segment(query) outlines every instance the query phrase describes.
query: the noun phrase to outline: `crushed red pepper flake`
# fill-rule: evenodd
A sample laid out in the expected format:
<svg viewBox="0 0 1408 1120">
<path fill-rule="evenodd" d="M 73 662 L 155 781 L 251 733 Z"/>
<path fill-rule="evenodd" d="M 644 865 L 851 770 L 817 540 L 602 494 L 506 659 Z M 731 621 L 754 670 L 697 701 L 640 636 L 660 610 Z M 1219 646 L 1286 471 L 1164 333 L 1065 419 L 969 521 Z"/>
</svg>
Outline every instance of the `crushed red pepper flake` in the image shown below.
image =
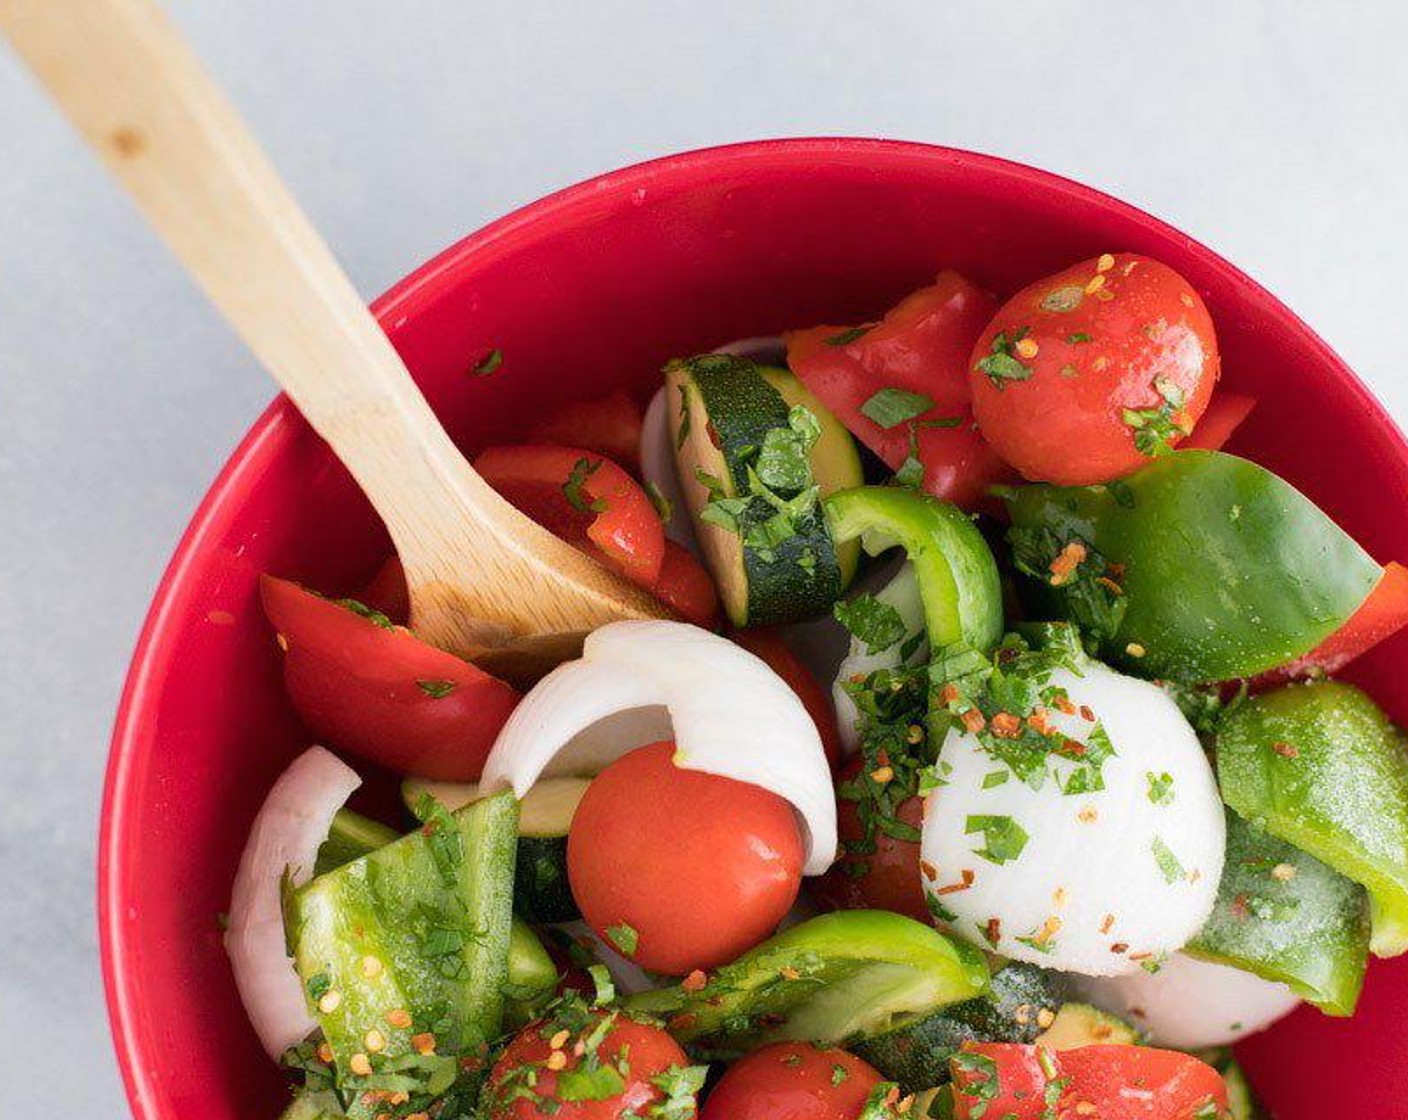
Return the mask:
<svg viewBox="0 0 1408 1120">
<path fill-rule="evenodd" d="M 1016 716 L 1007 712 L 999 712 L 992 717 L 990 724 L 993 734 L 1000 738 L 1015 738 L 1020 734 L 1021 726 L 1021 720 Z"/>
<path fill-rule="evenodd" d="M 956 893 L 970 888 L 975 880 L 975 872 L 970 869 L 963 869 L 960 873 L 960 882 L 946 885 L 935 890 L 934 894 L 943 895 Z"/>
<path fill-rule="evenodd" d="M 1127 952 L 1129 948 L 1128 942 L 1115 942 L 1110 947 L 1110 952 L 1118 954 L 1123 954 Z"/>
<path fill-rule="evenodd" d="M 989 918 L 983 931 L 985 939 L 992 945 L 997 945 L 1001 938 L 1001 923 L 999 918 L 995 917 Z"/>
<path fill-rule="evenodd" d="M 1282 741 L 1278 741 L 1272 744 L 1272 751 L 1281 757 L 1293 759 L 1298 757 L 1300 752 L 1296 747 L 1289 743 Z"/>
<path fill-rule="evenodd" d="M 980 710 L 971 707 L 960 716 L 966 730 L 975 734 L 983 730 L 986 725 L 986 720 Z"/>
<path fill-rule="evenodd" d="M 1059 587 L 1066 583 L 1088 556 L 1088 550 L 1082 542 L 1073 540 L 1067 543 L 1062 550 L 1048 565 L 1051 576 L 1049 581 L 1052 586 Z"/>
<path fill-rule="evenodd" d="M 937 879 L 939 875 L 939 870 L 935 865 L 926 860 L 922 860 L 920 866 L 923 873 L 926 877 L 932 881 Z"/>
<path fill-rule="evenodd" d="M 708 980 L 707 973 L 699 969 L 695 969 L 688 974 L 681 983 L 681 988 L 685 991 L 691 993 L 697 993 L 707 986 Z"/>
<path fill-rule="evenodd" d="M 1104 917 L 1100 925 L 1099 930 L 1100 934 L 1107 934 L 1112 927 L 1115 921 L 1115 917 L 1113 913 L 1107 913 Z"/>
</svg>

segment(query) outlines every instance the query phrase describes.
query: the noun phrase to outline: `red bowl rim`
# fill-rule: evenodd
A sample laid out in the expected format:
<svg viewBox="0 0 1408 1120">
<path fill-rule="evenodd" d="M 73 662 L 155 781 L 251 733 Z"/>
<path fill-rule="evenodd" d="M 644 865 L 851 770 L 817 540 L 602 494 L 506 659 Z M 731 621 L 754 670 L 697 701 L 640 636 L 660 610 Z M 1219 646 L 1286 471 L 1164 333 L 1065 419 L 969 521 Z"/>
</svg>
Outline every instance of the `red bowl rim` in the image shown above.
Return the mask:
<svg viewBox="0 0 1408 1120">
<path fill-rule="evenodd" d="M 158 1120 L 156 1083 L 151 1072 L 159 1056 L 139 1025 L 142 981 L 134 967 L 126 924 L 122 922 L 120 885 L 140 836 L 131 834 L 127 793 L 141 777 L 146 753 L 141 746 L 147 697 L 167 667 L 172 634 L 196 564 L 227 511 L 262 473 L 283 426 L 300 421 L 290 401 L 282 394 L 275 398 L 250 428 L 204 496 L 164 572 L 137 641 L 117 711 L 105 780 L 98 839 L 98 929 L 104 987 L 118 1064 L 134 1115 L 142 1120 Z M 399 281 L 371 305 L 381 322 L 392 322 L 447 271 L 456 270 L 469 257 L 522 231 L 572 222 L 577 203 L 608 193 L 620 195 L 644 186 L 671 185 L 726 166 L 757 163 L 801 167 L 820 157 L 897 156 L 976 169 L 1113 211 L 1154 233 L 1176 236 L 1205 267 L 1282 314 L 1286 325 L 1314 350 L 1330 376 L 1340 380 L 1376 422 L 1395 432 L 1408 458 L 1408 441 L 1377 399 L 1331 347 L 1274 295 L 1212 250 L 1142 210 L 1075 181 L 1013 161 L 966 150 L 908 141 L 839 137 L 820 137 L 750 141 L 669 155 L 597 176 L 534 201 L 456 242 Z"/>
</svg>

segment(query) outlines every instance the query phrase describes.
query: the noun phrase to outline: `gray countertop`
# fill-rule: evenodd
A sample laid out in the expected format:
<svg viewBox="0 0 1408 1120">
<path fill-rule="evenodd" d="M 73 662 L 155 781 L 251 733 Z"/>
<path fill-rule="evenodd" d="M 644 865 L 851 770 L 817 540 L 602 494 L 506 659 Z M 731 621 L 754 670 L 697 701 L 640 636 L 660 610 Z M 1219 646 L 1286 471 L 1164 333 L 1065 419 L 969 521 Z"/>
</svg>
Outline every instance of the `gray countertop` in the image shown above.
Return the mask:
<svg viewBox="0 0 1408 1120">
<path fill-rule="evenodd" d="M 1150 210 L 1218 249 L 1284 298 L 1338 349 L 1400 417 L 1408 416 L 1403 262 L 1408 260 L 1403 134 L 1408 92 L 1408 7 L 1395 3 L 1048 4 L 647 2 L 486 4 L 447 0 L 180 0 L 169 5 L 368 297 L 438 249 L 510 208 L 590 174 L 664 152 L 752 137 L 827 133 L 905 137 L 995 152 L 1089 182 Z M 111 1118 L 127 1115 L 110 1049 L 98 974 L 93 898 L 96 819 L 106 740 L 126 660 L 148 600 L 178 534 L 220 464 L 271 393 L 269 384 L 1 46 L 0 50 L 0 672 L 7 698 L 0 748 L 7 802 L 0 812 L 0 1075 L 6 1115 Z"/>
</svg>

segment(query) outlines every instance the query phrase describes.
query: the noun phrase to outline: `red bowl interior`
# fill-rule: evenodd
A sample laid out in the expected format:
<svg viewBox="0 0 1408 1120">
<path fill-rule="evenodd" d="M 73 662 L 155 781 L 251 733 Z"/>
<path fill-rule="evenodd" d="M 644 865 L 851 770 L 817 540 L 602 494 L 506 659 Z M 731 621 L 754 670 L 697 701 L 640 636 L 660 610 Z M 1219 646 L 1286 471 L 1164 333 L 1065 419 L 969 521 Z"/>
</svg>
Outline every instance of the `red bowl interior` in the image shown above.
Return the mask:
<svg viewBox="0 0 1408 1120">
<path fill-rule="evenodd" d="M 1183 272 L 1205 296 L 1217 322 L 1227 386 L 1257 394 L 1261 403 L 1232 447 L 1283 474 L 1323 506 L 1380 559 L 1408 557 L 1408 447 L 1393 423 L 1337 356 L 1281 303 L 1214 253 L 1145 214 L 1073 182 L 991 158 L 916 144 L 854 140 L 806 140 L 748 144 L 673 157 L 604 176 L 543 200 L 469 237 L 398 284 L 374 309 L 454 438 L 467 450 L 512 437 L 543 400 L 582 398 L 622 385 L 645 397 L 667 358 L 791 326 L 871 317 L 948 265 L 1003 294 L 1079 259 L 1121 249 L 1151 254 Z M 276 652 L 257 605 L 256 575 L 269 570 L 332 592 L 354 590 L 390 549 L 384 531 L 348 475 L 283 398 L 260 418 L 205 499 L 162 582 L 134 659 L 112 746 L 100 842 L 100 919 L 105 977 L 116 1045 L 134 1113 L 145 1120 L 243 1119 L 276 1115 L 284 1090 L 246 1024 L 222 950 L 218 923 L 248 827 L 272 779 L 309 740 L 284 700 Z M 1374 965 L 1359 1015 L 1341 1022 L 1304 1009 L 1242 1050 L 1255 1085 L 1282 1120 L 1343 1116 L 1408 1117 L 1408 1060 L 1397 1030 L 1408 1002 L 1408 962 Z M 1408 653 L 1407 634 L 1357 664 L 1353 674 L 1400 720 L 1408 719 L 1408 680 L 1395 669 Z M 471 378 L 470 366 L 493 346 L 506 355 L 495 376 Z"/>
</svg>

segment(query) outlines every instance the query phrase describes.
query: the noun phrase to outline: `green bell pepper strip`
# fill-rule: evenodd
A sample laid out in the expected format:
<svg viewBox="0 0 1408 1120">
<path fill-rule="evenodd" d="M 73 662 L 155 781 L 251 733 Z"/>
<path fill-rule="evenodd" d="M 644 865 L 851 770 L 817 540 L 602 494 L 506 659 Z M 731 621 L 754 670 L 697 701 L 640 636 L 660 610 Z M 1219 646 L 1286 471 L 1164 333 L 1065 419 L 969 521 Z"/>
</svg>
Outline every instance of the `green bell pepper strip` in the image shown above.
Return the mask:
<svg viewBox="0 0 1408 1120">
<path fill-rule="evenodd" d="M 1097 633 L 1105 658 L 1145 677 L 1209 681 L 1250 677 L 1303 655 L 1339 628 L 1370 593 L 1383 571 L 1347 534 L 1293 487 L 1257 464 L 1219 452 L 1179 451 L 1164 455 L 1118 483 L 1086 487 L 1024 486 L 1000 490 L 1014 524 L 1008 535 L 1019 560 L 1044 551 L 1041 569 L 1073 541 L 1097 551 L 1110 568 L 1100 572 L 1077 570 L 1031 582 L 1040 606 L 1080 620 L 1076 596 L 1109 591 L 1108 633 Z"/>
<path fill-rule="evenodd" d="M 987 990 L 990 974 L 981 952 L 912 919 L 882 910 L 850 910 L 820 915 L 780 933 L 709 976 L 702 988 L 688 992 L 681 986 L 629 996 L 625 1009 L 662 1016 L 673 1036 L 704 1054 L 721 1056 L 745 1052 L 772 1041 L 798 1039 L 832 1043 L 875 1035 L 943 1006 L 973 998 Z"/>
<path fill-rule="evenodd" d="M 279 1120 L 336 1120 L 347 1115 L 335 1093 L 330 1090 L 312 1091 L 304 1089 L 299 1091 L 280 1115 Z"/>
<path fill-rule="evenodd" d="M 319 848 L 315 863 L 315 875 L 322 875 L 399 839 L 401 834 L 388 826 L 343 807 L 335 814 L 327 838 Z"/>
<path fill-rule="evenodd" d="M 1368 889 L 1373 927 L 1371 949 L 1377 956 L 1396 956 L 1408 949 L 1408 758 L 1400 733 L 1367 695 L 1346 683 L 1322 681 L 1288 686 L 1251 698 L 1230 710 L 1220 726 L 1217 742 L 1217 769 L 1224 800 L 1241 815 L 1263 825 L 1266 830 L 1309 853 Z"/>
<path fill-rule="evenodd" d="M 458 1057 L 476 1053 L 499 1033 L 507 977 L 518 804 L 510 792 L 484 799 L 453 814 L 440 810 L 420 829 L 285 894 L 285 923 L 296 968 L 335 1061 L 339 1087 L 356 1100 L 369 1090 L 384 1089 L 432 1098 L 449 1089 L 459 1075 Z"/>
<path fill-rule="evenodd" d="M 1354 1010 L 1362 985 L 1369 951 L 1370 928 L 1369 903 L 1364 888 L 1292 845 L 1273 836 L 1228 811 L 1226 857 L 1217 900 L 1208 922 L 1184 950 L 1189 955 L 1251 972 L 1265 979 L 1285 983 L 1297 994 L 1330 1015 L 1349 1016 Z"/>
<path fill-rule="evenodd" d="M 833 539 L 840 542 L 860 537 L 864 549 L 872 556 L 897 545 L 905 551 L 917 575 L 931 647 L 936 649 L 961 643 L 986 654 L 1002 639 L 1003 621 L 1001 583 L 992 552 L 968 516 L 956 507 L 919 492 L 899 487 L 864 486 L 834 493 L 823 502 Z"/>
</svg>

